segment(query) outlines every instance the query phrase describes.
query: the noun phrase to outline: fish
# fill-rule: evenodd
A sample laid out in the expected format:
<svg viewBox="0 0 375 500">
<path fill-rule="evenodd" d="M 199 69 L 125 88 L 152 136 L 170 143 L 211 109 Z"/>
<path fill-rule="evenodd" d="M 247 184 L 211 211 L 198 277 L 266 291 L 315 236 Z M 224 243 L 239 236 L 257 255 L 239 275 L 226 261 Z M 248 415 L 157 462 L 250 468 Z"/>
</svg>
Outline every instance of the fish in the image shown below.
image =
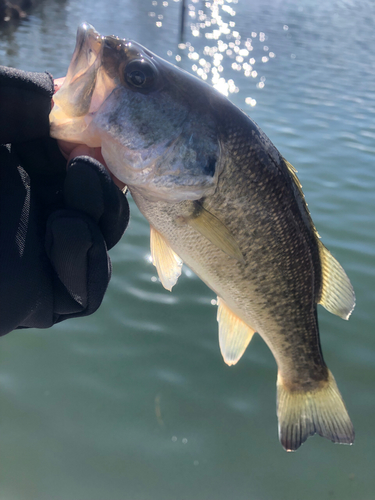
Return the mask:
<svg viewBox="0 0 375 500">
<path fill-rule="evenodd" d="M 177 283 L 184 262 L 217 296 L 217 312 L 219 345 L 225 364 L 235 365 L 243 355 L 256 331 L 269 347 L 277 364 L 277 416 L 280 442 L 286 451 L 295 451 L 311 436 L 316 433 L 336 443 L 353 444 L 354 429 L 336 382 L 323 357 L 319 334 L 317 304 L 344 319 L 348 319 L 355 306 L 354 290 L 344 270 L 323 244 L 312 220 L 295 168 L 284 158 L 257 124 L 246 114 L 208 84 L 166 61 L 136 42 L 114 36 L 102 36 L 87 22 L 78 27 L 75 50 L 63 84 L 54 97 L 54 104 L 50 117 L 50 133 L 54 138 L 100 148 L 108 169 L 126 185 L 140 211 L 150 223 L 151 256 L 163 286 L 169 291 Z"/>
</svg>

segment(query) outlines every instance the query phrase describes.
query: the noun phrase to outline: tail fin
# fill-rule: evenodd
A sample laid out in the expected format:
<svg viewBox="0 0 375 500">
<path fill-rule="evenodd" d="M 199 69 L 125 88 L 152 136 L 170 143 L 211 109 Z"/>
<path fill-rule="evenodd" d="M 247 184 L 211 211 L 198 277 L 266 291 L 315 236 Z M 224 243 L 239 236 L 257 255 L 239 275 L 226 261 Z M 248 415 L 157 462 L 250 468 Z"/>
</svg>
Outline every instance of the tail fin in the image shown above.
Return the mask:
<svg viewBox="0 0 375 500">
<path fill-rule="evenodd" d="M 286 451 L 296 451 L 308 438 L 316 433 L 336 443 L 352 444 L 354 440 L 354 429 L 333 376 L 329 370 L 328 380 L 318 388 L 312 391 L 293 391 L 287 388 L 279 374 L 277 382 L 277 414 L 279 422 L 279 440 Z"/>
</svg>

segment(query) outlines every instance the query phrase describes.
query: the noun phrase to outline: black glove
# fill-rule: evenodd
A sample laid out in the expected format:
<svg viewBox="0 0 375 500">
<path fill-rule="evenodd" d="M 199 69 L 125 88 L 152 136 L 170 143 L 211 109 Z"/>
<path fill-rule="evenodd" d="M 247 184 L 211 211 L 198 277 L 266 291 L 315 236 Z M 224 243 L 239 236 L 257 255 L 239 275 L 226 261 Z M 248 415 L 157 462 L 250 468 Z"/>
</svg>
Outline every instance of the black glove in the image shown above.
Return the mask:
<svg viewBox="0 0 375 500">
<path fill-rule="evenodd" d="M 72 160 L 67 171 L 66 162 L 58 148 L 56 141 L 48 137 L 49 127 L 48 117 L 53 89 L 53 81 L 51 75 L 22 72 L 0 66 L 0 336 L 16 328 L 34 327 L 47 328 L 64 319 L 91 314 L 100 306 L 111 275 L 111 265 L 107 250 L 118 242 L 127 226 L 129 217 L 129 208 L 125 195 L 115 186 L 106 170 L 99 162 L 88 157 L 79 157 Z"/>
</svg>

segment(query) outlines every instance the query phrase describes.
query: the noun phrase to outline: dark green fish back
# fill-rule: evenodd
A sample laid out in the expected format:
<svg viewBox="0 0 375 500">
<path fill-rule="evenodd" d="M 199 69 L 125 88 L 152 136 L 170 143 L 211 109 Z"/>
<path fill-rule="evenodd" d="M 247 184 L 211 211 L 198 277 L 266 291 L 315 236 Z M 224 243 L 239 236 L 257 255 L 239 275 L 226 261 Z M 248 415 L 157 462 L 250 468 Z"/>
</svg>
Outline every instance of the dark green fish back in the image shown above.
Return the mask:
<svg viewBox="0 0 375 500">
<path fill-rule="evenodd" d="M 314 285 L 316 296 L 318 298 L 321 285 L 321 273 L 318 242 L 318 235 L 313 223 L 295 170 L 290 163 L 283 158 L 267 136 L 249 117 L 226 101 L 227 107 L 227 114 L 222 108 L 218 118 L 220 135 L 227 151 L 236 165 L 237 172 L 232 171 L 230 175 L 238 175 L 241 179 L 234 183 L 236 188 L 240 185 L 246 188 L 250 182 L 254 185 L 254 189 L 260 193 L 258 201 L 263 208 L 272 212 L 272 203 L 280 210 L 279 215 L 287 212 L 289 225 L 293 222 L 295 229 L 302 234 L 310 252 L 315 276 Z M 234 108 L 237 113 L 232 113 Z"/>
</svg>

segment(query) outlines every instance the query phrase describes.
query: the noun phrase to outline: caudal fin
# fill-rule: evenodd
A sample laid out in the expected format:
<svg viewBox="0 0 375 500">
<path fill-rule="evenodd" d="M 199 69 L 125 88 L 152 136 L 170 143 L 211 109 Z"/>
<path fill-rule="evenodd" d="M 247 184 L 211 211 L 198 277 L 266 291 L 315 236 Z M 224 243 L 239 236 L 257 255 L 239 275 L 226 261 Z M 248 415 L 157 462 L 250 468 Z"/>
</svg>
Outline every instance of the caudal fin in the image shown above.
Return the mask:
<svg viewBox="0 0 375 500">
<path fill-rule="evenodd" d="M 306 392 L 288 389 L 279 374 L 277 382 L 277 414 L 279 422 L 279 439 L 286 451 L 296 451 L 308 438 L 316 433 L 336 443 L 352 444 L 354 440 L 354 429 L 333 376 L 330 371 L 328 380 L 315 390 Z"/>
</svg>

